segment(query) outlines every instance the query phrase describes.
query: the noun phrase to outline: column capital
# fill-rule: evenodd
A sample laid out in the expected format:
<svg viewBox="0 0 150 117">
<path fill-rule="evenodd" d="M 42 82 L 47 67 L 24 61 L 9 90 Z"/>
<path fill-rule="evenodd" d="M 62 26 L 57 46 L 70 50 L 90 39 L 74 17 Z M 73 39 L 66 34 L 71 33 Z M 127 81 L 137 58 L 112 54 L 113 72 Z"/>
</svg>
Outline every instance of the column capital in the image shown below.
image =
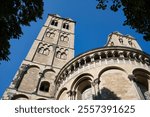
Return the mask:
<svg viewBox="0 0 150 117">
<path fill-rule="evenodd" d="M 135 81 L 136 77 L 132 74 L 129 74 L 131 75 L 128 75 L 128 77 L 131 81 Z"/>
<path fill-rule="evenodd" d="M 99 86 L 100 81 L 98 77 L 97 79 L 95 79 L 92 83 L 92 84 L 94 87 L 97 83 Z"/>
</svg>

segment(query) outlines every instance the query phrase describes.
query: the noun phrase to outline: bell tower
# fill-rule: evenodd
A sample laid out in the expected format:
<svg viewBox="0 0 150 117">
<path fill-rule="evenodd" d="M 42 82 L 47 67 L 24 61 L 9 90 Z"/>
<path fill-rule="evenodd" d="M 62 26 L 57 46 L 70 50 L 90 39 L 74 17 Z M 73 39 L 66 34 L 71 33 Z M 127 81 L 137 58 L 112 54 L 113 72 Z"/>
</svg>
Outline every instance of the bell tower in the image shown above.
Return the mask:
<svg viewBox="0 0 150 117">
<path fill-rule="evenodd" d="M 74 33 L 75 23 L 72 19 L 68 18 L 63 18 L 58 15 L 53 15 L 49 14 L 47 19 L 39 34 L 33 44 L 28 54 L 24 60 L 23 61 L 12 82 L 9 87 L 5 92 L 3 96 L 3 99 L 31 99 L 29 100 L 36 99 L 54 99 L 55 91 L 55 86 L 54 81 L 57 74 L 64 65 L 70 60 L 74 57 Z"/>
<path fill-rule="evenodd" d="M 132 48 L 140 50 L 142 50 L 138 43 L 137 42 L 134 38 L 134 37 L 131 36 L 127 34 L 128 35 L 123 35 L 120 33 L 116 31 L 117 32 L 114 32 L 110 34 L 109 34 L 108 38 L 108 42 L 107 42 L 106 46 L 119 46 Z"/>
</svg>

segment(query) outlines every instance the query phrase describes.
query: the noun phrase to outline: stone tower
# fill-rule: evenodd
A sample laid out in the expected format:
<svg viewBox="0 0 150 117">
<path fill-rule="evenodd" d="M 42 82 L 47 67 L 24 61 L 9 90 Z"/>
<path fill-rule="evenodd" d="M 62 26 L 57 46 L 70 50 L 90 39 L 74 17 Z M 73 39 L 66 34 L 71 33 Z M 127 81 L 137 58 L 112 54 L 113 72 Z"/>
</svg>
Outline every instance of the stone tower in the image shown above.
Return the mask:
<svg viewBox="0 0 150 117">
<path fill-rule="evenodd" d="M 54 99 L 55 91 L 55 86 L 54 81 L 56 76 L 62 67 L 70 60 L 74 57 L 74 33 L 75 23 L 72 19 L 68 18 L 62 18 L 58 15 L 48 15 L 48 16 L 47 20 L 33 44 L 28 54 L 24 60 L 23 61 L 12 82 L 9 87 L 5 92 L 3 96 L 3 99 L 11 99 L 15 100 L 22 99 L 31 99 L 29 100 L 36 99 Z"/>
<path fill-rule="evenodd" d="M 37 38 L 34 42 L 27 56 L 21 65 L 8 89 L 4 92 L 3 99 L 10 99 L 14 100 L 23 99 L 30 99 L 28 100 L 36 99 L 41 100 L 45 99 L 54 100 L 116 100 L 131 100 L 139 99 L 146 100 L 150 99 L 150 55 L 146 54 L 141 48 L 137 42 L 132 36 L 128 35 L 124 35 L 118 32 L 113 32 L 108 36 L 108 40 L 105 46 L 101 48 L 94 49 L 84 53 L 74 58 L 74 28 L 75 22 L 70 19 L 62 18 L 57 15 L 49 15 L 47 20 L 45 24 L 42 28 Z"/>
<path fill-rule="evenodd" d="M 108 41 L 106 45 L 107 46 L 117 46 L 124 47 L 135 48 L 133 49 L 143 50 L 141 48 L 135 39 L 135 38 L 130 35 L 126 34 L 128 35 L 123 35 L 120 33 L 116 31 L 116 32 L 111 33 L 108 37 Z"/>
</svg>

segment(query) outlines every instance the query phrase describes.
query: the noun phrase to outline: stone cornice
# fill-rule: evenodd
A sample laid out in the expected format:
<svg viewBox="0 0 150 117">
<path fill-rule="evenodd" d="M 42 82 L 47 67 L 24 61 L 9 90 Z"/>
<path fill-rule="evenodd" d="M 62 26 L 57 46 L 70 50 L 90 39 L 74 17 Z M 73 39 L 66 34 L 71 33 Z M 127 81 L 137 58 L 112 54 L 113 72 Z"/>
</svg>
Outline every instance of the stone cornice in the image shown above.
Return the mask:
<svg viewBox="0 0 150 117">
<path fill-rule="evenodd" d="M 140 61 L 140 62 L 145 63 L 148 65 L 150 65 L 150 55 L 142 51 L 132 48 L 127 47 L 113 46 L 109 46 L 111 47 L 96 48 L 98 49 L 91 50 L 76 57 L 69 61 L 60 71 L 57 76 L 55 81 L 56 85 L 63 81 L 65 78 L 66 80 L 67 75 L 71 74 L 74 71 L 84 65 L 89 63 L 98 61 L 111 58 L 116 59 L 123 59 L 128 60 L 128 59 Z"/>
</svg>

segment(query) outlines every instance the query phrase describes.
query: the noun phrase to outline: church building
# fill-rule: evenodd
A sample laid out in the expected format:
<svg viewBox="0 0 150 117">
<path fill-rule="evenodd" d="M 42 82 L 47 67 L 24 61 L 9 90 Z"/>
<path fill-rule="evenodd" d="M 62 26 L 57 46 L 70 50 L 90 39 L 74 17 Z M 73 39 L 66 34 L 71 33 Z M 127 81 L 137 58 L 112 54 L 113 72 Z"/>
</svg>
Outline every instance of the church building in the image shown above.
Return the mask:
<svg viewBox="0 0 150 117">
<path fill-rule="evenodd" d="M 75 21 L 69 18 L 63 18 L 58 15 L 49 14 L 47 19 L 39 34 L 33 43 L 33 44 L 25 59 L 23 60 L 10 85 L 6 90 L 3 95 L 2 99 L 5 100 L 150 100 L 150 55 L 144 52 L 143 51 L 135 39 L 135 38 L 129 35 L 124 35 L 118 32 L 113 32 L 108 35 L 108 39 L 106 44 L 104 47 L 91 50 L 76 57 L 74 57 L 74 39 Z"/>
</svg>

